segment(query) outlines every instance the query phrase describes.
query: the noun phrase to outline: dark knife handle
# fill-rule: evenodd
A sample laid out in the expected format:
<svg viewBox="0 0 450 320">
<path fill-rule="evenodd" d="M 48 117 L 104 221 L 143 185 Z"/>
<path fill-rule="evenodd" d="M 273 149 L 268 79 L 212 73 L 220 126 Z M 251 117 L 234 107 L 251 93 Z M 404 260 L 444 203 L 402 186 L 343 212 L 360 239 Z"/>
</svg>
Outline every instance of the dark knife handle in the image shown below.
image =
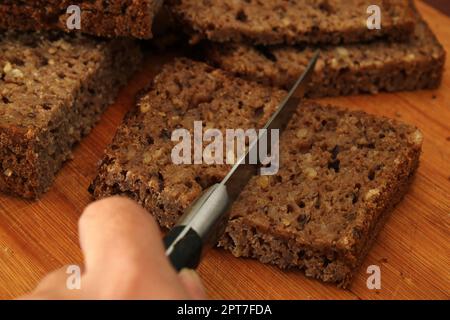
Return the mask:
<svg viewBox="0 0 450 320">
<path fill-rule="evenodd" d="M 164 237 L 164 242 L 166 249 L 170 248 L 174 244 L 172 250 L 168 253 L 168 257 L 175 270 L 180 271 L 185 268 L 192 269 L 196 269 L 200 262 L 203 249 L 203 241 L 196 231 L 191 228 L 188 230 L 184 230 L 188 227 L 182 226 L 176 226 Z M 180 239 L 179 237 L 182 233 L 186 234 Z"/>
<path fill-rule="evenodd" d="M 204 252 L 215 244 L 222 235 L 227 224 L 228 210 L 230 202 L 226 186 L 219 184 L 215 184 L 203 192 L 203 194 L 189 207 L 173 229 L 168 233 L 164 239 L 164 243 L 166 247 L 166 254 L 174 267 L 178 271 L 184 268 L 195 269 L 199 264 Z"/>
</svg>

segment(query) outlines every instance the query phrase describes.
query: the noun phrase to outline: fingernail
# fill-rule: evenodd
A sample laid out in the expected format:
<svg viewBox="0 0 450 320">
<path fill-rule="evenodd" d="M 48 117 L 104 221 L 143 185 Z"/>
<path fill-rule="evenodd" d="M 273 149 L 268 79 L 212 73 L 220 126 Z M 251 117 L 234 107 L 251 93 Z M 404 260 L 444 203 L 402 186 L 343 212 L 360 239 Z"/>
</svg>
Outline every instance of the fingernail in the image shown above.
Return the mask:
<svg viewBox="0 0 450 320">
<path fill-rule="evenodd" d="M 191 269 L 182 269 L 179 274 L 179 276 L 183 279 L 184 279 L 185 284 L 189 285 L 195 292 L 195 297 L 198 299 L 205 299 L 206 297 L 206 292 L 203 285 L 202 281 L 200 277 L 196 271 Z"/>
<path fill-rule="evenodd" d="M 180 276 L 188 278 L 193 281 L 197 282 L 200 284 L 202 283 L 201 279 L 196 271 L 192 269 L 184 268 L 186 269 L 182 269 L 179 274 L 180 274 Z"/>
</svg>

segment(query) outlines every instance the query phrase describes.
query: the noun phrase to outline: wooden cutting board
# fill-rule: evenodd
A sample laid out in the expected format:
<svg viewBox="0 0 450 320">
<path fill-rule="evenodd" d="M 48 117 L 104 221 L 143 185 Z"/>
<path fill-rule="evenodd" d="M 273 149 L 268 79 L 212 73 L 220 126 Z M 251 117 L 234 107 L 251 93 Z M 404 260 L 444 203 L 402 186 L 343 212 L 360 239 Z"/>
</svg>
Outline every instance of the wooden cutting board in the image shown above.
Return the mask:
<svg viewBox="0 0 450 320">
<path fill-rule="evenodd" d="M 450 84 L 449 61 L 441 89 L 431 91 L 336 98 L 324 100 L 334 104 L 402 120 L 420 127 L 425 136 L 421 165 L 410 192 L 397 208 L 381 233 L 357 275 L 350 289 L 346 291 L 307 278 L 299 271 L 282 271 L 275 267 L 244 259 L 237 259 L 227 252 L 218 249 L 210 252 L 199 269 L 200 274 L 211 298 L 236 299 L 377 299 L 450 298 Z M 77 238 L 77 221 L 83 209 L 91 200 L 86 188 L 95 174 L 96 165 L 126 111 L 132 106 L 135 93 L 150 82 L 155 66 L 160 65 L 160 59 L 150 56 L 145 67 L 121 93 L 116 103 L 109 108 L 99 124 L 85 140 L 75 149 L 74 159 L 66 164 L 58 176 L 53 187 L 40 201 L 32 202 L 0 195 L 0 298 L 14 298 L 32 289 L 45 274 L 66 264 L 81 264 L 82 260 Z M 450 19 L 432 8 L 419 2 L 419 8 L 449 53 L 450 51 Z M 366 270 L 369 265 L 378 265 L 381 269 L 382 288 L 378 290 L 369 290 L 366 285 L 367 277 Z"/>
</svg>

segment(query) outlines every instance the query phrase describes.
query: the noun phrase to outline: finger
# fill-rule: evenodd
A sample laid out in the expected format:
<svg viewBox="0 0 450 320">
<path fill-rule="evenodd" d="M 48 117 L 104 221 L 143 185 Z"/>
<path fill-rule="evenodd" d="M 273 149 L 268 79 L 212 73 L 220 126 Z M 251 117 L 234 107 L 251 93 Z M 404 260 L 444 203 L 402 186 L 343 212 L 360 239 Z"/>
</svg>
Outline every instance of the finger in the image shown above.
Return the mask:
<svg viewBox="0 0 450 320">
<path fill-rule="evenodd" d="M 121 295 L 133 295 L 144 298 L 158 297 L 162 299 L 167 298 L 186 298 L 186 293 L 175 271 L 166 257 L 159 229 L 155 222 L 148 212 L 134 202 L 125 198 L 115 197 L 96 202 L 87 207 L 81 218 L 79 224 L 80 242 L 85 257 L 86 277 L 102 283 L 106 292 Z"/>
<path fill-rule="evenodd" d="M 24 296 L 19 299 L 24 300 L 31 300 L 29 299 L 38 300 L 47 299 L 51 297 L 51 299 L 64 299 L 73 298 L 76 296 L 75 292 L 68 289 L 67 284 L 67 280 L 69 275 L 67 273 L 67 267 L 69 266 L 65 266 L 57 270 L 56 270 L 44 277 L 32 293 L 28 295 Z"/>
<path fill-rule="evenodd" d="M 201 280 L 197 273 L 193 270 L 189 269 L 184 269 L 179 273 L 179 277 L 183 285 L 191 298 L 197 300 L 205 300 L 207 297 L 206 293 Z"/>
</svg>

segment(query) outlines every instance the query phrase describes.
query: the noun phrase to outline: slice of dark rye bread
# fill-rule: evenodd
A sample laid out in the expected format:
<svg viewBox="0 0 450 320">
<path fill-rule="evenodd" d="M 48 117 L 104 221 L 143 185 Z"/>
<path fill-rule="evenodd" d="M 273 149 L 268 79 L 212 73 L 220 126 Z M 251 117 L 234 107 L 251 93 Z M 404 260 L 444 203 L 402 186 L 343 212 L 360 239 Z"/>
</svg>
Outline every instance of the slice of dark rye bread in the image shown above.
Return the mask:
<svg viewBox="0 0 450 320">
<path fill-rule="evenodd" d="M 275 0 L 241 0 L 233 1 L 211 0 L 204 1 L 192 0 L 168 0 L 167 2 L 174 14 L 193 36 L 192 41 L 196 42 L 200 39 L 207 39 L 218 42 L 248 42 L 252 44 L 270 45 L 279 44 L 311 44 L 324 43 L 329 44 L 354 43 L 372 40 L 378 38 L 404 39 L 407 35 L 413 31 L 414 21 L 408 0 L 299 0 L 295 1 Z M 379 5 L 382 17 L 382 28 L 378 30 L 369 30 L 367 26 L 368 17 L 367 10 L 370 5 Z"/>
<path fill-rule="evenodd" d="M 281 167 L 278 175 L 253 178 L 231 211 L 231 218 L 226 232 L 220 244 L 238 257 L 254 257 L 265 263 L 273 263 L 283 268 L 290 267 L 304 269 L 308 276 L 347 286 L 392 209 L 403 197 L 418 165 L 423 136 L 417 128 L 388 119 L 305 101 L 299 108 L 281 139 Z M 222 179 L 230 168 L 228 165 L 174 165 L 171 160 L 171 151 L 175 144 L 171 139 L 172 130 L 179 128 L 192 129 L 194 121 L 203 121 L 206 128 L 232 129 L 261 128 L 285 95 L 285 91 L 259 85 L 239 79 L 201 63 L 183 59 L 165 66 L 148 91 L 124 120 L 99 166 L 98 175 L 89 188 L 96 199 L 113 195 L 124 195 L 136 200 L 152 213 L 163 227 L 172 227 L 184 210 L 207 188 Z"/>
<path fill-rule="evenodd" d="M 121 86 L 125 83 L 137 67 L 141 59 L 140 47 L 134 41 L 122 39 L 106 41 L 91 38 L 60 33 L 29 33 L 7 32 L 0 34 L 0 108 L 0 191 L 14 194 L 28 198 L 36 198 L 50 187 L 55 175 L 65 160 L 70 159 L 72 146 L 88 133 L 108 105 L 112 102 Z"/>
<path fill-rule="evenodd" d="M 4 1 L 0 1 L 0 29 L 11 30 L 31 31 L 42 30 L 56 30 L 69 31 L 66 26 L 67 20 L 70 16 L 67 12 L 67 8 L 72 5 L 78 5 L 81 10 L 81 32 L 97 36 L 112 37 L 133 37 L 143 39 L 148 39 L 152 37 L 152 27 L 153 21 L 157 13 L 162 6 L 163 0 L 111 0 L 107 1 L 101 0 L 83 0 L 79 1 L 63 0 L 43 0 L 27 1 L 8 0 Z"/>
<path fill-rule="evenodd" d="M 408 42 L 385 42 L 380 41 L 367 44 L 361 44 L 341 46 L 326 46 L 321 48 L 321 55 L 308 90 L 308 97 L 320 97 L 368 93 L 387 92 L 436 88 L 440 85 L 444 69 L 446 53 L 442 46 L 424 21 L 418 16 L 414 34 Z M 301 48 L 292 46 L 264 47 L 257 47 L 241 44 L 215 44 L 211 43 L 205 46 L 205 55 L 209 62 L 238 76 L 265 84 L 288 89 L 305 69 L 316 48 L 310 47 Z"/>
</svg>

